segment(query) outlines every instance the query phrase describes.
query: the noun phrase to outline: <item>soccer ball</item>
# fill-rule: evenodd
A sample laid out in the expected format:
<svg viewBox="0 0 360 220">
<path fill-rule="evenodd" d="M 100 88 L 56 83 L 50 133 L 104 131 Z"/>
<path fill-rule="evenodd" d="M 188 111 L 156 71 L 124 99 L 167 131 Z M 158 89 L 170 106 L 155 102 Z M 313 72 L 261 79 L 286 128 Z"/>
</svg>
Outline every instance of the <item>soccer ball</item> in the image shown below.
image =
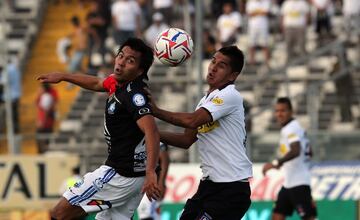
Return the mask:
<svg viewBox="0 0 360 220">
<path fill-rule="evenodd" d="M 181 64 L 185 61 L 192 55 L 193 49 L 193 43 L 192 39 L 188 33 L 181 29 L 175 28 L 170 28 L 165 30 L 159 34 L 155 43 L 154 48 L 155 54 L 159 61 L 164 64 L 172 67 L 177 66 Z"/>
</svg>

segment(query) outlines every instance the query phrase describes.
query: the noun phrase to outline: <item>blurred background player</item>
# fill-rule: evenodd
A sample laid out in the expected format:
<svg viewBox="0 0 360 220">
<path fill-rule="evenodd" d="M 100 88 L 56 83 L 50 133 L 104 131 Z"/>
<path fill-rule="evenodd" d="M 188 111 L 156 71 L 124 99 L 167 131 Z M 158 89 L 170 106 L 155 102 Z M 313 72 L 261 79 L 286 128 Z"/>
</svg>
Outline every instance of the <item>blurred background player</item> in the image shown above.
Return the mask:
<svg viewBox="0 0 360 220">
<path fill-rule="evenodd" d="M 282 97 L 277 100 L 275 107 L 275 116 L 278 123 L 281 127 L 279 152 L 280 158 L 274 160 L 270 163 L 266 163 L 263 168 L 263 173 L 265 176 L 269 169 L 278 169 L 281 167 L 284 174 L 284 183 L 278 195 L 273 212 L 272 220 L 285 220 L 286 216 L 291 216 L 294 210 L 296 210 L 300 217 L 305 220 L 312 220 L 316 218 L 317 214 L 316 207 L 311 195 L 310 180 L 310 159 L 312 155 L 311 147 L 307 138 L 306 133 L 297 120 L 293 118 L 293 111 L 290 99 L 286 97 Z"/>
<path fill-rule="evenodd" d="M 159 200 L 154 201 L 156 200 L 151 201 L 145 196 L 143 197 L 137 210 L 138 214 L 140 220 L 161 220 L 161 201 L 164 197 L 166 192 L 166 179 L 170 162 L 170 159 L 168 151 L 168 147 L 165 143 L 160 143 L 160 152 L 159 157 L 160 171 L 158 179 L 158 182 L 161 194 Z"/>
</svg>

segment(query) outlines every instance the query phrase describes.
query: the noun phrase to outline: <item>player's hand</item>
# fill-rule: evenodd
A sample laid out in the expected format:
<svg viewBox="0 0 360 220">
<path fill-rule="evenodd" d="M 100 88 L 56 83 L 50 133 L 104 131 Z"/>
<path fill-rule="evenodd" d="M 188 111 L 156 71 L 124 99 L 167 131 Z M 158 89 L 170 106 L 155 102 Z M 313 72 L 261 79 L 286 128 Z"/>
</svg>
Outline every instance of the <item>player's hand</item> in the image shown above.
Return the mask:
<svg viewBox="0 0 360 220">
<path fill-rule="evenodd" d="M 160 197 L 161 193 L 157 183 L 157 175 L 156 175 L 155 171 L 151 172 L 147 172 L 146 175 L 144 184 L 142 188 L 142 193 L 146 193 L 146 195 L 150 201 L 154 200 L 158 200 Z"/>
<path fill-rule="evenodd" d="M 41 74 L 41 75 L 37 77 L 37 80 L 41 82 L 42 83 L 58 83 L 62 81 L 62 73 L 58 72 L 51 72 L 53 73 Z"/>
<path fill-rule="evenodd" d="M 263 167 L 262 172 L 264 176 L 266 175 L 267 171 L 275 167 L 270 163 L 266 163 Z"/>
</svg>

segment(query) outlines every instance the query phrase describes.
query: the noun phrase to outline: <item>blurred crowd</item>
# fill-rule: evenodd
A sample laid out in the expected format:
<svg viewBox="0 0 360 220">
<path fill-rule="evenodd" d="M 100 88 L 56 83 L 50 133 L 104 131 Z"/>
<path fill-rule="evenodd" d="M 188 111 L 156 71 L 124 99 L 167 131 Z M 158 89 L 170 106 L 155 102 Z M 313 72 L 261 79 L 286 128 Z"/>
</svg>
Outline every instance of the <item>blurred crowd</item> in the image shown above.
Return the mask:
<svg viewBox="0 0 360 220">
<path fill-rule="evenodd" d="M 332 22 L 335 15 L 343 16 L 342 28 L 344 41 L 360 43 L 360 1 L 356 0 L 215 0 L 211 1 L 203 1 L 204 10 L 203 53 L 204 58 L 209 58 L 214 51 L 222 46 L 240 43 L 240 36 L 246 36 L 245 47 L 248 53 L 247 63 L 251 65 L 262 64 L 269 66 L 273 46 L 279 41 L 285 41 L 286 47 L 287 61 L 306 54 L 306 34 L 309 27 L 313 28 L 317 39 L 317 46 L 321 46 L 339 37 L 333 30 Z M 96 72 L 99 67 L 111 62 L 111 57 L 106 54 L 112 54 L 123 41 L 131 36 L 140 37 L 146 40 L 152 46 L 158 33 L 169 27 L 184 28 L 184 13 L 189 13 L 192 20 L 195 16 L 195 0 L 189 0 L 106 0 L 83 0 L 78 3 L 89 10 L 84 22 L 80 22 L 75 15 L 71 21 L 74 26 L 74 34 L 67 36 L 73 38 L 73 45 L 75 49 L 72 56 L 68 58 L 69 73 L 82 70 L 80 64 L 85 56 L 89 56 L 88 73 Z M 263 55 L 261 60 L 257 60 L 255 54 L 260 50 Z M 195 35 L 194 31 L 196 27 L 192 26 L 191 35 Z M 54 2 L 66 4 L 67 0 Z"/>
</svg>

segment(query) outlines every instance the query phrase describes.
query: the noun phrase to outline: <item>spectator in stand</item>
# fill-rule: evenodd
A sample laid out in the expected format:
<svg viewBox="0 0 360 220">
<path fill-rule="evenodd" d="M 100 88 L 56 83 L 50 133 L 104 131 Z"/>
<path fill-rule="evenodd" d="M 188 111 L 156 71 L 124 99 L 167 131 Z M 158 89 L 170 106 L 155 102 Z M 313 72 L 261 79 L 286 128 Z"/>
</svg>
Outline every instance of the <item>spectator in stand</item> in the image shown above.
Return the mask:
<svg viewBox="0 0 360 220">
<path fill-rule="evenodd" d="M 150 1 L 146 0 L 137 0 L 139 6 L 141 11 L 141 29 L 144 30 L 150 26 L 151 24 L 152 3 Z"/>
<path fill-rule="evenodd" d="M 79 17 L 75 16 L 74 15 L 71 19 L 71 23 L 72 23 L 74 29 L 72 33 L 68 36 L 72 41 L 72 45 L 74 49 L 74 50 L 71 57 L 68 68 L 68 72 L 73 73 L 81 72 L 82 70 L 82 63 L 85 56 L 88 44 L 88 33 L 85 27 L 82 26 Z"/>
<path fill-rule="evenodd" d="M 282 5 L 281 10 L 282 22 L 282 30 L 285 37 L 286 44 L 287 48 L 287 60 L 288 62 L 296 56 L 300 56 L 305 55 L 306 51 L 305 47 L 306 41 L 306 30 L 307 26 L 310 21 L 310 8 L 308 2 L 305 0 L 286 0 Z"/>
<path fill-rule="evenodd" d="M 37 133 L 41 135 L 46 134 L 48 135 L 52 133 L 54 129 L 55 121 L 56 110 L 56 106 L 58 99 L 58 95 L 56 90 L 52 88 L 50 84 L 44 82 L 40 91 L 36 99 L 37 113 Z M 48 137 L 39 137 L 37 140 L 38 150 L 40 154 L 45 153 L 48 149 L 49 140 Z"/>
<path fill-rule="evenodd" d="M 352 35 L 355 34 L 357 38 L 358 44 L 360 44 L 360 1 L 358 0 L 343 0 L 343 7 L 342 9 L 345 21 L 343 22 L 345 31 L 346 33 L 346 39 L 348 42 L 351 41 Z"/>
<path fill-rule="evenodd" d="M 250 54 L 250 59 L 249 63 L 252 65 L 255 64 L 255 57 L 256 47 L 261 47 L 264 53 L 265 61 L 268 66 L 269 64 L 270 54 L 268 46 L 269 38 L 269 16 L 271 5 L 271 0 L 251 0 L 247 2 L 246 8 L 246 12 L 248 16 L 248 30 L 249 38 Z"/>
<path fill-rule="evenodd" d="M 6 70 L 0 75 L 0 80 L 3 85 L 6 83 L 9 87 L 10 97 L 5 97 L 5 91 L 3 91 L 2 95 L 0 98 L 0 102 L 5 102 L 6 98 L 9 98 L 11 102 L 12 115 L 12 119 L 14 131 L 14 133 L 19 133 L 20 129 L 19 124 L 19 108 L 20 98 L 22 93 L 21 80 L 21 73 L 18 66 L 18 60 L 15 58 L 11 58 L 8 62 L 6 68 L 5 66 Z M 7 76 L 3 75 L 7 73 Z M 7 82 L 6 80 L 7 77 Z"/>
<path fill-rule="evenodd" d="M 174 2 L 173 0 L 153 0 L 153 8 L 155 12 L 160 12 L 163 16 L 164 14 L 165 23 L 168 23 L 166 24 L 171 25 L 173 20 L 173 10 L 172 10 Z"/>
<path fill-rule="evenodd" d="M 218 18 L 222 13 L 222 9 L 224 5 L 225 4 L 230 3 L 235 7 L 233 8 L 237 8 L 237 4 L 238 0 L 214 0 L 212 1 L 211 2 L 211 11 L 214 18 Z M 240 0 L 241 2 L 244 2 L 244 0 Z M 242 5 L 240 5 L 239 7 L 240 9 Z"/>
<path fill-rule="evenodd" d="M 217 20 L 217 30 L 218 34 L 217 39 L 219 43 L 220 43 L 222 47 L 229 46 L 235 44 L 237 41 L 237 35 L 241 26 L 241 16 L 239 12 L 238 11 L 234 11 L 234 7 L 233 4 L 229 3 L 225 3 L 223 6 L 223 14 L 221 14 Z"/>
<path fill-rule="evenodd" d="M 136 37 L 141 37 L 141 11 L 139 6 L 136 1 L 128 0 L 116 0 L 111 7 L 111 12 L 113 19 L 114 35 L 114 39 L 117 45 L 122 45 L 128 38 L 138 36 Z"/>
<path fill-rule="evenodd" d="M 213 36 L 208 28 L 205 28 L 203 34 L 203 51 L 204 49 L 203 55 L 204 59 L 211 59 L 213 55 L 216 51 L 216 40 L 214 36 Z"/>
<path fill-rule="evenodd" d="M 86 17 L 87 22 L 89 30 L 92 30 L 89 34 L 88 46 L 89 66 L 91 68 L 92 68 L 96 65 L 92 62 L 92 56 L 95 52 L 99 52 L 101 56 L 101 64 L 104 65 L 105 63 L 105 57 L 106 51 L 105 42 L 107 35 L 107 29 L 106 18 L 101 14 L 98 0 L 92 0 L 90 3 L 90 9 Z"/>
<path fill-rule="evenodd" d="M 159 33 L 170 27 L 165 23 L 163 21 L 163 16 L 161 13 L 157 12 L 152 16 L 152 18 L 153 22 L 149 28 L 145 31 L 144 35 L 145 39 L 148 44 L 149 45 L 153 46 Z"/>
<path fill-rule="evenodd" d="M 331 18 L 334 12 L 334 8 L 333 5 L 332 0 L 310 0 L 310 1 L 315 8 L 316 12 L 316 28 L 317 38 L 320 45 L 325 42 L 324 41 L 324 40 L 329 39 L 332 35 Z"/>
</svg>

